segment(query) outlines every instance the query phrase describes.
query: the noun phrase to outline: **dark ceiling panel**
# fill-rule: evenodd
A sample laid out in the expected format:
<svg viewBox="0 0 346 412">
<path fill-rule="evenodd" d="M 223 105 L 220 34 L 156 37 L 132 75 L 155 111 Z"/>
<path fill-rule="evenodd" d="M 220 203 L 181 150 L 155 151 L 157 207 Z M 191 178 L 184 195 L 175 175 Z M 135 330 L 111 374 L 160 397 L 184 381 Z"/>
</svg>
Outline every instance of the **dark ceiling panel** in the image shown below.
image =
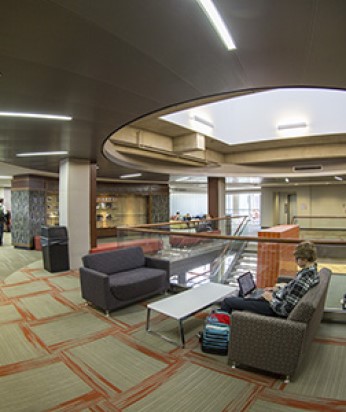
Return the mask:
<svg viewBox="0 0 346 412">
<path fill-rule="evenodd" d="M 232 0 L 230 5 L 223 1 L 217 2 L 226 17 L 238 47 L 237 54 L 250 84 L 255 88 L 262 86 L 272 87 L 301 85 L 306 54 L 308 51 L 315 6 L 315 0 L 308 1 L 294 0 L 289 1 L 263 0 L 256 1 L 255 7 L 253 0 L 246 0 L 239 2 Z"/>
<path fill-rule="evenodd" d="M 111 163 L 102 155 L 102 144 L 110 134 L 121 127 L 150 113 L 205 97 L 258 88 L 299 85 L 346 88 L 346 59 L 343 46 L 346 35 L 346 2 L 342 0 L 214 0 L 230 28 L 238 49 L 232 52 L 226 51 L 195 0 L 12 0 L 2 2 L 0 18 L 0 81 L 0 111 L 18 111 L 69 114 L 74 117 L 70 123 L 0 119 L 0 161 L 57 173 L 59 161 L 51 158 L 20 159 L 14 155 L 19 151 L 56 150 L 69 150 L 69 157 L 88 159 L 99 164 L 99 176 L 114 177 L 132 170 Z M 153 131 L 162 132 L 168 128 L 159 122 L 152 122 L 148 128 Z M 146 174 L 145 179 L 160 180 L 160 174 Z M 171 130 L 172 135 L 178 135 L 178 130 Z"/>
<path fill-rule="evenodd" d="M 328 1 L 320 1 L 316 2 L 316 8 L 314 16 L 314 22 L 311 35 L 311 45 L 307 54 L 304 81 L 313 83 L 319 85 L 327 85 L 328 87 L 345 88 L 346 58 L 345 48 L 346 32 L 345 15 L 346 17 L 346 2 L 343 0 L 332 0 Z"/>
<path fill-rule="evenodd" d="M 178 0 L 150 1 L 134 0 L 125 5 L 123 1 L 109 2 L 110 12 L 104 14 L 96 2 L 91 0 L 87 1 L 71 2 L 67 0 L 60 0 L 56 2 L 83 16 L 88 20 L 125 42 L 128 48 L 132 47 L 148 56 L 151 62 L 156 62 L 164 69 L 172 73 L 182 81 L 197 89 L 200 95 L 208 95 L 245 87 L 242 69 L 235 54 L 229 53 L 220 42 L 201 9 L 195 1 Z M 232 76 L 228 75 L 231 70 Z M 208 82 L 204 81 L 207 76 Z"/>
</svg>

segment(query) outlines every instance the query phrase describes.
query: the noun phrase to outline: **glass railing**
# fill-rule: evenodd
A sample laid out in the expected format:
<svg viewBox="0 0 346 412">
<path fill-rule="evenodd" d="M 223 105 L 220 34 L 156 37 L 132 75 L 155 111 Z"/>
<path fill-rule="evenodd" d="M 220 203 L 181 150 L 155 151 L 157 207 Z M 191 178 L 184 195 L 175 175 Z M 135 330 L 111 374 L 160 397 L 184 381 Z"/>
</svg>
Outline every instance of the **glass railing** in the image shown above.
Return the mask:
<svg viewBox="0 0 346 412">
<path fill-rule="evenodd" d="M 330 232 L 330 240 L 325 232 L 323 239 L 316 239 L 308 238 L 305 233 L 299 235 L 299 238 L 270 238 L 267 233 L 253 236 L 246 235 L 246 224 L 240 225 L 240 217 L 237 224 L 230 224 L 231 220 L 227 218 L 216 222 L 213 231 L 197 231 L 198 224 L 191 222 L 189 226 L 177 230 L 169 223 L 118 228 L 118 237 L 114 240 L 118 247 L 141 246 L 146 255 L 164 262 L 169 273 L 172 287 L 178 290 L 188 288 L 195 287 L 208 282 L 214 282 L 238 286 L 237 278 L 249 270 L 253 275 L 258 287 L 272 286 L 276 283 L 278 276 L 295 276 L 297 269 L 293 254 L 295 247 L 302 239 L 311 240 L 316 244 L 318 255 L 318 268 L 330 268 L 332 274 L 325 306 L 328 311 L 346 313 L 342 308 L 341 300 L 346 292 L 346 242 L 334 239 L 334 233 Z M 241 226 L 240 235 L 227 235 L 231 227 L 234 232 Z"/>
</svg>

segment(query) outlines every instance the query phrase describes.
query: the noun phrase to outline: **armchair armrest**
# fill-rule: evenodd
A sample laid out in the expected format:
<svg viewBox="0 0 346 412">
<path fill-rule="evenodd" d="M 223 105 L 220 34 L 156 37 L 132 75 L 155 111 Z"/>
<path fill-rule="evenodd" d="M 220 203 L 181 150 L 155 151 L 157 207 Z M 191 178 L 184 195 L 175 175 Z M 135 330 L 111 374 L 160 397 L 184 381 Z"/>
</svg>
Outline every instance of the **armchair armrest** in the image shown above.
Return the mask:
<svg viewBox="0 0 346 412">
<path fill-rule="evenodd" d="M 283 318 L 264 316 L 247 312 L 234 311 L 232 315 L 231 334 L 229 352 L 229 363 L 235 363 L 242 364 L 279 374 L 292 375 L 299 363 L 304 338 L 306 329 L 306 324 L 288 320 Z"/>
<path fill-rule="evenodd" d="M 111 300 L 109 281 L 109 277 L 108 275 L 89 268 L 81 267 L 80 270 L 80 279 L 81 283 L 82 297 L 88 301 L 106 310 L 108 307 L 109 297 Z"/>
</svg>

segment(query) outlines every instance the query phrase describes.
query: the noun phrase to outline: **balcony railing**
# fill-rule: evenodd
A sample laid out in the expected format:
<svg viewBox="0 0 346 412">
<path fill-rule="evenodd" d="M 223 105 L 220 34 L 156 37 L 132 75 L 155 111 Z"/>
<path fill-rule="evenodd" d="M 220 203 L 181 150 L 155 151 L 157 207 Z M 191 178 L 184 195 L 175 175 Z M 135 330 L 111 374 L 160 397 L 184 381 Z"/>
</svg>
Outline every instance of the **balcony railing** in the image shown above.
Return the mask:
<svg viewBox="0 0 346 412">
<path fill-rule="evenodd" d="M 274 278 L 280 275 L 294 276 L 297 271 L 293 254 L 294 247 L 303 239 L 291 238 L 282 239 L 243 235 L 246 225 L 244 216 L 212 219 L 212 230 L 207 232 L 197 230 L 206 222 L 168 222 L 130 227 L 118 228 L 117 244 L 123 247 L 134 245 L 142 246 L 145 253 L 166 262 L 168 271 L 171 279 L 172 287 L 181 288 L 195 287 L 205 282 L 216 282 L 236 284 L 238 276 L 248 270 L 254 274 L 261 287 L 270 285 L 264 283 L 270 281 L 262 274 L 273 273 Z M 318 266 L 331 268 L 333 274 L 326 302 L 326 310 L 345 314 L 341 308 L 341 300 L 346 291 L 346 242 L 342 240 L 328 239 L 326 234 L 324 239 L 308 239 L 316 243 L 318 255 Z"/>
</svg>

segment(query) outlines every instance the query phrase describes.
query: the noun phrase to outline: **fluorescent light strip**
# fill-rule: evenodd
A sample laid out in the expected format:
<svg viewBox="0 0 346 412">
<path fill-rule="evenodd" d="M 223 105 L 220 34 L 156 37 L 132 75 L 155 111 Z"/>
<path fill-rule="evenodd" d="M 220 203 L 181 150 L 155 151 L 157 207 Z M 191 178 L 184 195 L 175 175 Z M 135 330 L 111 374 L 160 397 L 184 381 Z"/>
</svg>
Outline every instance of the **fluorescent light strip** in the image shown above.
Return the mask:
<svg viewBox="0 0 346 412">
<path fill-rule="evenodd" d="M 197 115 L 195 115 L 192 117 L 192 121 L 193 120 L 197 122 L 202 124 L 211 128 L 215 128 L 214 127 L 213 123 Z"/>
<path fill-rule="evenodd" d="M 12 176 L 0 176 L 0 179 L 12 179 Z"/>
<path fill-rule="evenodd" d="M 52 151 L 48 152 L 35 152 L 21 153 L 17 153 L 16 156 L 19 157 L 23 157 L 42 156 L 53 156 L 66 155 L 69 153 L 66 151 Z"/>
<path fill-rule="evenodd" d="M 277 129 L 280 130 L 290 129 L 299 128 L 303 128 L 307 127 L 307 123 L 305 122 L 297 122 L 295 123 L 281 124 L 277 125 Z"/>
<path fill-rule="evenodd" d="M 56 120 L 67 121 L 71 121 L 73 118 L 69 116 L 57 115 L 40 114 L 36 113 L 31 113 L 11 112 L 0 112 L 0 116 L 9 117 L 20 117 L 25 118 L 46 119 Z"/>
<path fill-rule="evenodd" d="M 121 179 L 125 179 L 130 178 L 143 176 L 142 175 L 141 173 L 132 173 L 134 174 L 129 174 L 121 175 L 120 177 Z"/>
<path fill-rule="evenodd" d="M 196 0 L 204 11 L 214 28 L 228 50 L 232 50 L 237 49 L 232 38 L 225 24 L 215 6 L 211 0 Z"/>
<path fill-rule="evenodd" d="M 334 179 L 338 181 L 343 181 L 343 178 L 339 176 L 335 176 Z"/>
</svg>

